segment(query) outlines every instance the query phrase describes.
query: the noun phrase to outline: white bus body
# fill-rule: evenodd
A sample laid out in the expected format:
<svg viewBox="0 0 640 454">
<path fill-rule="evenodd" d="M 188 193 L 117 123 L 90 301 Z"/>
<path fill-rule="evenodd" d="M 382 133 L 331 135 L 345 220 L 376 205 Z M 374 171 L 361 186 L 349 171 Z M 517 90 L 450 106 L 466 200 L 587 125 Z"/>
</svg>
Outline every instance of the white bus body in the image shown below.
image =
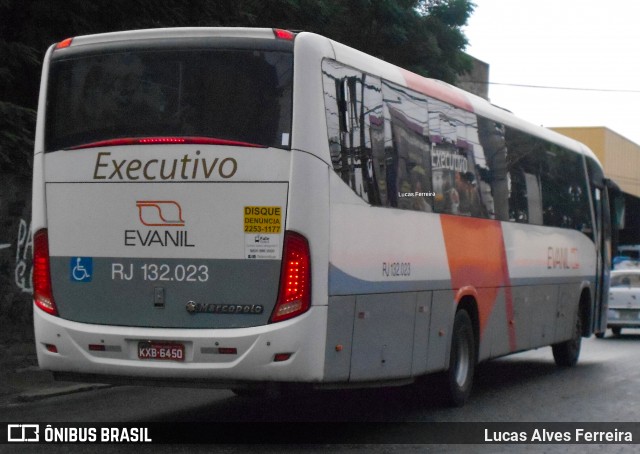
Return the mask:
<svg viewBox="0 0 640 454">
<path fill-rule="evenodd" d="M 318 35 L 267 30 L 204 28 L 147 30 L 78 37 L 48 49 L 44 64 L 35 145 L 33 211 L 35 251 L 35 329 L 39 366 L 63 377 L 152 384 L 190 382 L 235 388 L 276 383 L 307 383 L 317 387 L 401 384 L 431 372 L 450 370 L 455 404 L 466 401 L 476 361 L 551 344 L 559 364 L 575 364 L 580 336 L 603 329 L 601 295 L 606 295 L 608 208 L 603 176 L 595 157 L 585 146 L 545 129 L 532 126 L 474 96 L 443 83 L 425 79 Z M 565 167 L 564 188 L 548 188 L 541 166 L 552 174 Z M 505 141 L 531 148 L 514 158 Z M 192 73 L 203 72 L 210 60 L 214 76 L 196 79 Z M 528 167 L 510 167 L 519 159 L 534 162 Z M 258 78 L 244 80 L 242 68 Z"/>
</svg>

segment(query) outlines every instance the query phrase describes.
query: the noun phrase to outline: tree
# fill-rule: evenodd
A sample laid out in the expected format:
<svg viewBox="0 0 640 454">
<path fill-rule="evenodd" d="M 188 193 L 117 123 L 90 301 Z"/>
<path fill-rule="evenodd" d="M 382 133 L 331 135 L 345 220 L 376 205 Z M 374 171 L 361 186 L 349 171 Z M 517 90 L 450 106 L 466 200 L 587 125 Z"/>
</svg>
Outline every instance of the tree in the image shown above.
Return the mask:
<svg viewBox="0 0 640 454">
<path fill-rule="evenodd" d="M 468 42 L 462 31 L 475 6 L 471 1 L 465 0 L 277 0 L 268 2 L 248 0 L 251 25 L 270 27 L 275 26 L 318 33 L 422 75 L 454 83 L 457 75 L 470 69 L 470 62 L 463 52 Z"/>
</svg>

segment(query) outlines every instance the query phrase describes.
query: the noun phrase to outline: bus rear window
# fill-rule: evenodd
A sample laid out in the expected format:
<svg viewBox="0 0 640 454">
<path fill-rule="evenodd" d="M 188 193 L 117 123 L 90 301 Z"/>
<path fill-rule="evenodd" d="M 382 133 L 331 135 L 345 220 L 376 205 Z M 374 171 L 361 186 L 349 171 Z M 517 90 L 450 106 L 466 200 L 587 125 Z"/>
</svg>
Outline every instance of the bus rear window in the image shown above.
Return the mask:
<svg viewBox="0 0 640 454">
<path fill-rule="evenodd" d="M 68 58 L 54 58 L 51 68 L 48 93 L 45 151 L 55 151 L 113 139 L 137 137 L 207 137 L 289 149 L 291 124 L 293 53 L 285 51 L 235 50 L 205 49 L 177 50 L 156 49 L 85 54 L 75 54 Z"/>
</svg>

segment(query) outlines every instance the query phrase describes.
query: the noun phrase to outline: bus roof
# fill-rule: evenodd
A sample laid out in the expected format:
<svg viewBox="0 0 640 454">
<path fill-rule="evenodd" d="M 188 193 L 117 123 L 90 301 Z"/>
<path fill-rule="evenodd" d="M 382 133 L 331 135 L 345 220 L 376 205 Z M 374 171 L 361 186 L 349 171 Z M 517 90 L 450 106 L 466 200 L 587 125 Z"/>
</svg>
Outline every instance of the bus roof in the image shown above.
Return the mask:
<svg viewBox="0 0 640 454">
<path fill-rule="evenodd" d="M 306 40 L 330 42 L 335 59 L 349 65 L 357 67 L 362 70 L 458 107 L 523 131 L 584 155 L 599 163 L 598 159 L 590 149 L 583 144 L 549 129 L 526 121 L 480 97 L 441 81 L 424 77 L 406 70 L 345 45 L 313 33 L 301 32 L 298 37 Z M 163 28 L 123 31 L 79 36 L 63 41 L 65 47 L 73 47 L 122 41 L 191 38 L 207 38 L 211 37 L 232 38 L 278 39 L 276 29 L 266 28 L 221 27 L 183 27 L 179 28 Z"/>
<path fill-rule="evenodd" d="M 547 128 L 533 124 L 516 116 L 512 112 L 494 105 L 487 100 L 442 81 L 421 76 L 369 55 L 345 45 L 331 40 L 335 55 L 335 59 L 342 62 L 406 87 L 448 103 L 460 108 L 515 128 L 584 155 L 599 163 L 598 158 L 587 146 L 575 140 Z"/>
<path fill-rule="evenodd" d="M 73 47 L 83 45 L 107 43 L 120 41 L 187 38 L 214 37 L 276 39 L 274 29 L 268 28 L 215 27 L 181 27 L 179 28 L 163 28 L 147 29 L 123 31 L 77 36 L 70 39 L 69 47 Z"/>
</svg>

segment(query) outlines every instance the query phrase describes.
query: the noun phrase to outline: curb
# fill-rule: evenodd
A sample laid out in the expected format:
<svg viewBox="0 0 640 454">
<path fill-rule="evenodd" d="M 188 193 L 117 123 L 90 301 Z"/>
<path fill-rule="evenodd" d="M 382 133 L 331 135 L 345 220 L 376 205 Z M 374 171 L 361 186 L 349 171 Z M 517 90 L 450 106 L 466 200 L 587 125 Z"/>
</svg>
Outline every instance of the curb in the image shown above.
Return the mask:
<svg viewBox="0 0 640 454">
<path fill-rule="evenodd" d="M 13 368 L 9 366 L 0 375 L 0 406 L 8 404 L 25 403 L 35 402 L 53 397 L 91 391 L 112 387 L 113 385 L 109 384 L 93 383 L 85 383 L 66 381 L 55 381 L 53 374 L 49 371 L 43 370 L 36 366 L 31 366 L 19 368 Z"/>
<path fill-rule="evenodd" d="M 64 386 L 24 392 L 17 395 L 11 399 L 13 402 L 26 403 L 33 402 L 53 397 L 91 391 L 113 387 L 112 385 L 106 384 L 84 384 L 72 384 Z"/>
</svg>

